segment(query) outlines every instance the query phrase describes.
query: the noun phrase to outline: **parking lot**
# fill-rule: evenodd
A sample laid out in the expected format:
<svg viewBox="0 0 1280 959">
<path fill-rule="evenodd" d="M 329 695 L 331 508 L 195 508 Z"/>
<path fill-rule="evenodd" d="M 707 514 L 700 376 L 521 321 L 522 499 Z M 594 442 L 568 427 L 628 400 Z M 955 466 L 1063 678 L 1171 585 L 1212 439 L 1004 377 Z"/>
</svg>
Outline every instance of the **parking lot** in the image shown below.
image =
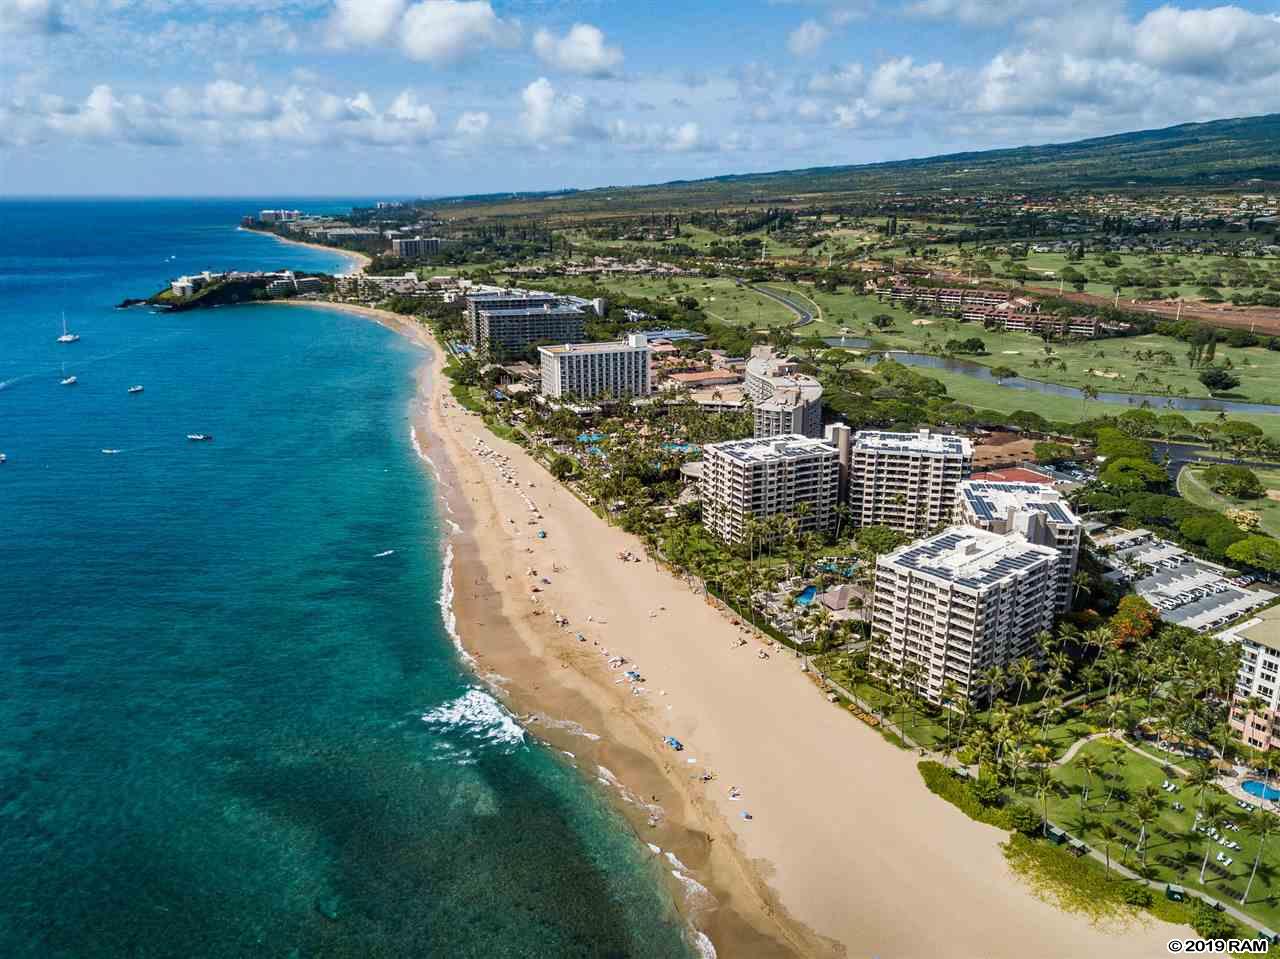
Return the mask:
<svg viewBox="0 0 1280 959">
<path fill-rule="evenodd" d="M 1202 632 L 1214 630 L 1272 599 L 1272 593 L 1250 587 L 1252 579 L 1238 576 L 1233 570 L 1196 558 L 1176 544 L 1160 538 L 1147 530 L 1100 530 L 1089 533 L 1096 546 L 1110 546 L 1115 550 L 1106 558 L 1111 570 L 1108 579 L 1129 584 L 1135 592 L 1154 606 L 1164 620 Z"/>
</svg>

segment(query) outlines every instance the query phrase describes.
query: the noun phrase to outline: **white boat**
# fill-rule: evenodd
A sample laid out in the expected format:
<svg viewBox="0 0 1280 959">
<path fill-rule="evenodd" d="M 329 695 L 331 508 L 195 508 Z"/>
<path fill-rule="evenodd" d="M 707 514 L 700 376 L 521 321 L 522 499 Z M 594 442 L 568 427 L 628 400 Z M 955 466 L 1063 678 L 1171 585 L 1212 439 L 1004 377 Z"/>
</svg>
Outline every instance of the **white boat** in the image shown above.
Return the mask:
<svg viewBox="0 0 1280 959">
<path fill-rule="evenodd" d="M 104 448 L 100 451 L 104 454 L 109 455 L 113 455 L 122 452 L 120 449 Z"/>
<path fill-rule="evenodd" d="M 206 441 L 211 441 L 213 438 L 212 434 L 196 433 L 187 434 L 188 440 L 201 442 Z"/>
<path fill-rule="evenodd" d="M 144 389 L 142 385 L 135 385 L 131 386 L 127 389 L 127 393 L 132 394 L 142 393 Z"/>
<path fill-rule="evenodd" d="M 75 385 L 78 381 L 75 375 L 66 376 L 65 371 L 65 364 L 63 364 L 62 370 L 63 376 L 60 382 L 63 386 Z"/>
<path fill-rule="evenodd" d="M 2 464 L 6 462 L 7 458 L 6 454 L 2 453 L 0 453 L 0 464 Z"/>
<path fill-rule="evenodd" d="M 62 327 L 63 331 L 61 335 L 57 338 L 57 342 L 62 343 L 72 343 L 80 340 L 79 334 L 73 333 L 68 331 L 64 312 L 62 315 Z"/>
</svg>

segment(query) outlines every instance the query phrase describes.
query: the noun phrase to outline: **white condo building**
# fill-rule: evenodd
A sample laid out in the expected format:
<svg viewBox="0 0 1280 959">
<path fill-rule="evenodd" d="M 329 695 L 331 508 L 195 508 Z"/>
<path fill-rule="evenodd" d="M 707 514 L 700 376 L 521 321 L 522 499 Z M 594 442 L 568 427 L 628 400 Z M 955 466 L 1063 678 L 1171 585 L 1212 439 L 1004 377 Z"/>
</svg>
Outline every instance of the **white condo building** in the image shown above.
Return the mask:
<svg viewBox="0 0 1280 959">
<path fill-rule="evenodd" d="M 798 372 L 796 365 L 791 359 L 775 355 L 769 347 L 754 347 L 745 371 L 745 391 L 753 402 L 754 434 L 757 438 L 793 434 L 815 437 L 822 436 L 822 387 L 814 377 Z"/>
<path fill-rule="evenodd" d="M 587 400 L 604 397 L 645 396 L 650 393 L 650 370 L 648 338 L 643 334 L 631 334 L 621 341 L 539 347 L 541 366 L 541 392 L 543 396 L 559 399 L 566 396 Z"/>
<path fill-rule="evenodd" d="M 721 442 L 704 446 L 701 484 L 703 525 L 727 542 L 736 543 L 746 539 L 748 519 L 761 519 L 781 514 L 796 520 L 800 530 L 827 531 L 834 522 L 838 494 L 839 470 L 836 448 L 822 441 L 798 435 Z"/>
<path fill-rule="evenodd" d="M 944 523 L 950 522 L 954 513 L 957 487 L 972 471 L 973 444 L 967 438 L 933 433 L 924 428 L 916 433 L 860 431 L 855 435 L 850 454 L 848 499 L 853 521 L 860 526 L 884 525 L 905 533 L 922 535 Z"/>
<path fill-rule="evenodd" d="M 1066 613 L 1071 607 L 1074 575 L 1077 567 L 1083 525 L 1058 491 L 1047 484 L 969 480 L 958 485 L 955 522 L 1006 535 L 1016 535 L 1029 542 L 1054 548 L 1061 554 L 1057 585 L 1057 611 Z"/>
<path fill-rule="evenodd" d="M 973 702 L 988 696 L 982 678 L 985 669 L 1005 665 L 1023 656 L 1039 657 L 1036 635 L 1051 628 L 1055 604 L 1055 585 L 1060 554 L 1054 549 L 971 527 L 954 527 L 877 559 L 872 619 L 871 651 L 873 668 L 936 703 L 941 701 L 943 682 L 954 682 L 961 696 Z M 902 677 L 914 665 L 915 679 Z"/>
</svg>

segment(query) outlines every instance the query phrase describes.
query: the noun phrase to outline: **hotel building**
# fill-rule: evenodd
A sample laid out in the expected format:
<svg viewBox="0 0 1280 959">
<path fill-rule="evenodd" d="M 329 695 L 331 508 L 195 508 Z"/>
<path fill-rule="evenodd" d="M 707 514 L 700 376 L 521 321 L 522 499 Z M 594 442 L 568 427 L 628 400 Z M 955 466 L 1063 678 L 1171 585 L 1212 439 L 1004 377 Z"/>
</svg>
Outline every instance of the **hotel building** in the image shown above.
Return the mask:
<svg viewBox="0 0 1280 959">
<path fill-rule="evenodd" d="M 1071 606 L 1074 575 L 1077 567 L 1083 525 L 1058 491 L 1044 484 L 1019 482 L 997 482 L 970 480 L 958 484 L 955 522 L 1004 535 L 1017 535 L 1028 542 L 1056 549 L 1062 555 L 1058 570 L 1056 610 L 1067 613 Z"/>
<path fill-rule="evenodd" d="M 501 290 L 471 294 L 467 298 L 466 320 L 468 338 L 478 351 L 500 358 L 522 353 L 532 345 L 541 342 L 566 344 L 583 342 L 585 313 L 579 302 L 552 293 L 520 290 Z"/>
<path fill-rule="evenodd" d="M 788 358 L 776 356 L 769 347 L 756 347 L 753 351 L 745 370 L 745 391 L 753 401 L 754 436 L 758 438 L 794 434 L 813 437 L 822 436 L 822 387 L 814 377 L 798 372 L 795 363 Z"/>
<path fill-rule="evenodd" d="M 631 334 L 620 342 L 568 344 L 538 348 L 541 361 L 541 392 L 543 396 L 557 399 L 567 396 L 587 400 L 604 397 L 647 396 L 650 391 L 649 339 L 643 334 Z"/>
<path fill-rule="evenodd" d="M 851 450 L 848 483 L 848 498 L 853 520 L 859 526 L 883 525 L 905 533 L 921 535 L 951 520 L 954 513 L 957 487 L 971 472 L 973 454 L 972 443 L 966 438 L 933 433 L 925 429 L 915 433 L 860 431 L 855 435 Z"/>
<path fill-rule="evenodd" d="M 1241 655 L 1229 720 L 1231 728 L 1245 745 L 1263 751 L 1280 747 L 1280 613 L 1271 610 L 1221 632 L 1217 638 L 1225 642 L 1240 643 Z M 1249 700 L 1259 698 L 1263 704 L 1258 711 L 1249 710 Z"/>
<path fill-rule="evenodd" d="M 742 542 L 747 536 L 747 520 L 783 515 L 796 520 L 799 530 L 825 532 L 834 524 L 839 482 L 838 452 L 834 446 L 799 434 L 723 442 L 704 446 L 701 486 L 703 525 L 728 543 Z"/>
<path fill-rule="evenodd" d="M 439 253 L 441 242 L 440 238 L 431 238 L 415 237 L 413 238 L 396 238 L 391 241 L 392 251 L 395 256 L 408 259 L 419 259 Z"/>
<path fill-rule="evenodd" d="M 1052 627 L 1059 553 L 1055 549 L 971 527 L 954 527 L 877 559 L 872 616 L 871 655 L 873 669 L 935 703 L 941 702 L 943 682 L 955 683 L 960 696 L 974 702 L 989 695 L 981 680 L 984 671 L 1026 656 L 1039 657 L 1036 635 Z"/>
</svg>

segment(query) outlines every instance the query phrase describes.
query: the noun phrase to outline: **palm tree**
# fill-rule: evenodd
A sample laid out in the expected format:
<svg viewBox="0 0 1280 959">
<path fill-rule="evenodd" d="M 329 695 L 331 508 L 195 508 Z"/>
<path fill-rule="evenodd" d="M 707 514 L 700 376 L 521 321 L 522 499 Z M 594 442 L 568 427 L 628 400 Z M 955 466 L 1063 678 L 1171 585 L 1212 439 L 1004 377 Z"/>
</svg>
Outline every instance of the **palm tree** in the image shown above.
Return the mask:
<svg viewBox="0 0 1280 959">
<path fill-rule="evenodd" d="M 1110 859 L 1110 846 L 1119 839 L 1119 835 L 1115 827 L 1109 822 L 1104 822 L 1099 829 L 1099 835 L 1104 846 L 1104 851 L 1106 859 L 1106 867 L 1105 876 L 1109 879 Z"/>
<path fill-rule="evenodd" d="M 944 681 L 941 690 L 940 699 L 941 705 L 947 716 L 947 725 L 944 755 L 949 755 L 952 747 L 952 705 L 959 693 L 958 685 L 953 681 L 949 679 Z"/>
<path fill-rule="evenodd" d="M 1047 801 L 1050 795 L 1057 793 L 1059 789 L 1059 783 L 1053 778 L 1051 768 L 1047 766 L 1042 766 L 1038 768 L 1035 792 L 1037 797 L 1042 803 L 1042 820 L 1044 835 L 1048 835 Z"/>
<path fill-rule="evenodd" d="M 1193 768 L 1187 780 L 1188 787 L 1196 790 L 1199 808 L 1203 808 L 1205 799 L 1205 793 L 1207 789 L 1216 779 L 1216 773 L 1211 765 L 1200 761 Z"/>
<path fill-rule="evenodd" d="M 1081 792 L 1081 806 L 1082 810 L 1092 788 L 1093 776 L 1101 771 L 1101 762 L 1090 753 L 1085 753 L 1076 762 L 1077 767 L 1087 776 L 1087 785 Z"/>
<path fill-rule="evenodd" d="M 1209 829 L 1215 829 L 1221 820 L 1225 807 L 1224 802 L 1216 796 L 1210 795 L 1203 804 L 1200 824 L 1206 828 L 1206 847 L 1199 878 L 1199 882 L 1203 885 L 1205 881 L 1205 874 L 1209 853 L 1212 849 L 1213 839 L 1209 833 Z"/>
<path fill-rule="evenodd" d="M 1140 833 L 1135 851 L 1141 855 L 1143 864 L 1146 862 L 1144 844 L 1147 828 L 1157 818 L 1158 812 L 1155 800 L 1145 795 L 1140 795 L 1133 801 L 1133 815 L 1140 825 Z"/>
<path fill-rule="evenodd" d="M 1246 830 L 1258 839 L 1258 847 L 1251 872 L 1249 881 L 1240 902 L 1242 906 L 1246 903 L 1264 851 L 1267 838 L 1274 825 L 1270 814 L 1261 809 L 1256 809 L 1250 813 L 1246 823 Z"/>
<path fill-rule="evenodd" d="M 1035 676 L 1037 671 L 1035 662 L 1029 657 L 1024 656 L 1013 663 L 1010 669 L 1011 678 L 1019 680 L 1019 688 L 1014 706 L 1018 705 L 1027 686 Z"/>
<path fill-rule="evenodd" d="M 1082 418 L 1086 418 L 1087 408 L 1088 401 L 1096 400 L 1099 394 L 1097 389 L 1091 385 L 1087 384 L 1081 388 L 1082 402 Z"/>
</svg>

